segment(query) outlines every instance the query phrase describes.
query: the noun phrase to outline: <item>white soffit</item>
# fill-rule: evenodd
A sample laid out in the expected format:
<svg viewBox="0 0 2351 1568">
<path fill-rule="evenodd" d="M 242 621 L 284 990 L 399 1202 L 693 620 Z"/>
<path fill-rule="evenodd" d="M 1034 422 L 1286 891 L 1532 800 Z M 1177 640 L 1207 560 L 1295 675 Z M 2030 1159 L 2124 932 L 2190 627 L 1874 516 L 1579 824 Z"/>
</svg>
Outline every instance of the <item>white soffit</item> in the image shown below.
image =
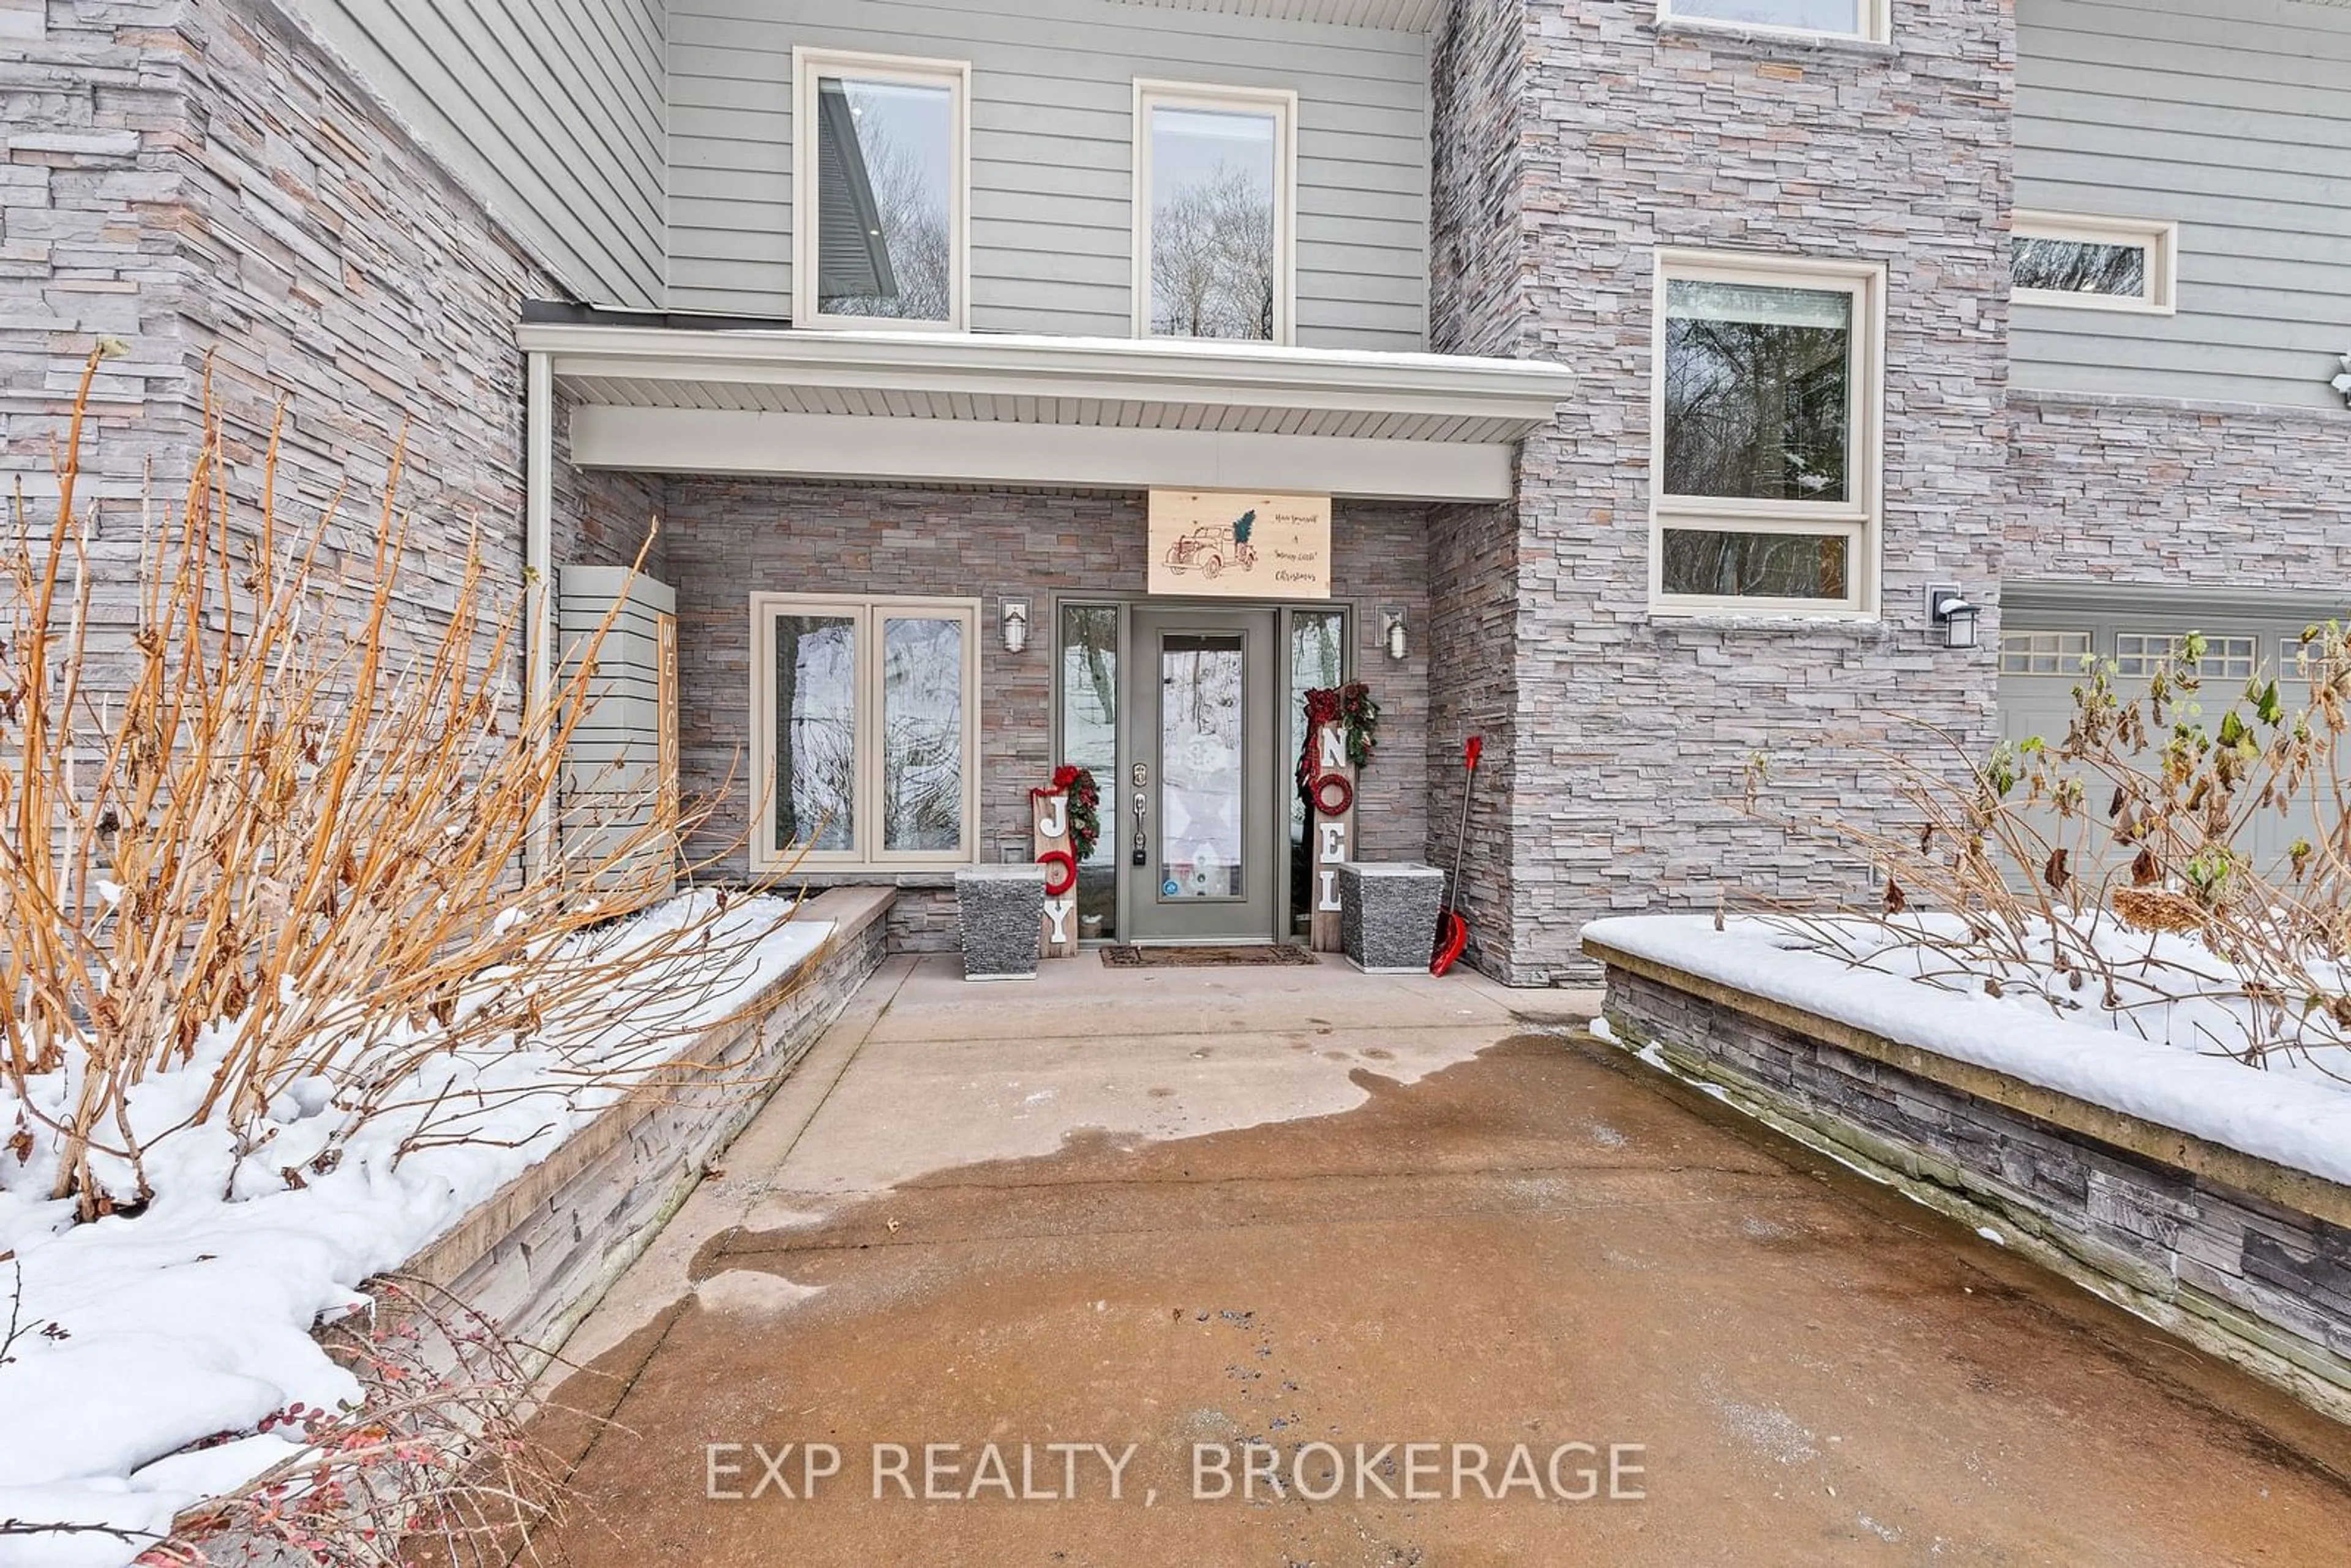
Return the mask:
<svg viewBox="0 0 2351 1568">
<path fill-rule="evenodd" d="M 1556 364 L 1457 356 L 1288 349 L 1261 345 L 944 333 L 689 330 L 660 328 L 531 324 L 519 329 L 522 348 L 549 354 L 556 384 L 573 405 L 574 460 L 587 466 L 1051 485 L 1225 484 L 1164 470 L 1177 453 L 1204 461 L 1203 443 L 1147 438 L 1250 437 L 1218 447 L 1220 464 L 1247 450 L 1251 472 L 1298 468 L 1274 454 L 1280 444 L 1358 465 L 1309 487 L 1342 494 L 1489 499 L 1495 463 L 1530 431 L 1552 420 L 1574 379 Z M 1029 471 L 1008 473 L 989 454 L 1030 455 Z M 1428 482 L 1403 483 L 1413 464 L 1427 469 Z M 734 452 L 734 440 L 758 441 L 758 453 Z M 1061 450 L 1077 455 L 1070 464 L 1044 460 Z"/>
<path fill-rule="evenodd" d="M 1430 32 L 1443 14 L 1446 0 L 1121 0 L 1125 4 L 1155 8 L 1413 32 Z"/>
<path fill-rule="evenodd" d="M 693 474 L 1057 489 L 1228 489 L 1426 502 L 1494 502 L 1512 499 L 1516 447 L 1505 443 L 1438 443 L 1176 429 L 1147 429 L 962 421 L 913 422 L 857 416 L 692 409 L 587 406 L 573 411 L 570 434 L 573 460 L 584 467 Z"/>
</svg>

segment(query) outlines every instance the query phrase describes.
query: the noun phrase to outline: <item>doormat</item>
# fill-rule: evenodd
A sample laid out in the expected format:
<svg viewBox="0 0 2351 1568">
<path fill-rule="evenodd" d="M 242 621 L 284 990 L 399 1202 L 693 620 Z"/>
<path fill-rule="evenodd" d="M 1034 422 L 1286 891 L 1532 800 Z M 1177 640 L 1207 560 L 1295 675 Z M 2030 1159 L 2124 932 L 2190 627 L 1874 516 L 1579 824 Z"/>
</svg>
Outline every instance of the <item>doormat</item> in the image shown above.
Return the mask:
<svg viewBox="0 0 2351 1568">
<path fill-rule="evenodd" d="M 1316 967 L 1320 961 L 1310 949 L 1288 945 L 1138 946 L 1116 944 L 1101 949 L 1103 965 L 1113 967 L 1165 967 L 1280 966 Z"/>
</svg>

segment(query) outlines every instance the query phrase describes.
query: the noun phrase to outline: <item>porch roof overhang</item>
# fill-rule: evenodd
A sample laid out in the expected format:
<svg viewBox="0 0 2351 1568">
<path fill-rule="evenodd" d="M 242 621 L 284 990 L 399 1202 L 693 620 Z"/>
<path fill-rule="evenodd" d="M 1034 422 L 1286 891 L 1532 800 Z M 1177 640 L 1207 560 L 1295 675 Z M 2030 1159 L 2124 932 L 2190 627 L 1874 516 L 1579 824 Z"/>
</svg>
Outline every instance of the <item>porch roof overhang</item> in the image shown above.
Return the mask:
<svg viewBox="0 0 2351 1568">
<path fill-rule="evenodd" d="M 1574 385 L 1572 373 L 1554 363 L 1446 355 L 1283 348 L 1260 344 L 904 331 L 715 330 L 568 323 L 525 323 L 520 347 L 546 357 L 554 385 L 570 403 L 571 461 L 586 468 L 1059 488 L 1238 488 L 1426 501 L 1509 500 L 1518 442 L 1552 419 Z"/>
</svg>

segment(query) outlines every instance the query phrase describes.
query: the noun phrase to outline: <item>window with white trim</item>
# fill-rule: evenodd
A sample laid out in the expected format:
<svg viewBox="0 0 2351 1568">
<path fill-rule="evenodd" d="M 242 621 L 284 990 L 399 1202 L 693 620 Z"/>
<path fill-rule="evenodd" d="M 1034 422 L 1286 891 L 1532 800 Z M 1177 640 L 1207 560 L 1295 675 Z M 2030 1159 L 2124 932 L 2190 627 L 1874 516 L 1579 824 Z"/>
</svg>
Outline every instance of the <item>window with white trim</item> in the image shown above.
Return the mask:
<svg viewBox="0 0 2351 1568">
<path fill-rule="evenodd" d="M 2012 297 L 2018 303 L 2168 313 L 2175 309 L 2177 225 L 2169 222 L 2018 211 L 2012 219 L 2011 260 Z"/>
<path fill-rule="evenodd" d="M 1653 406 L 1651 591 L 1653 609 L 1668 613 L 1739 612 L 1865 615 L 1874 611 L 1879 507 L 1884 272 L 1879 265 L 1666 250 L 1657 256 Z"/>
<path fill-rule="evenodd" d="M 753 864 L 765 868 L 805 857 L 811 867 L 938 868 L 971 863 L 977 857 L 978 603 L 970 600 L 874 599 L 754 594 L 751 701 L 756 736 L 751 780 L 755 816 Z"/>
<path fill-rule="evenodd" d="M 1781 32 L 1831 35 L 1884 42 L 1888 36 L 1889 6 L 1886 0 L 1658 0 L 1659 16 L 1664 20 Z"/>
<path fill-rule="evenodd" d="M 798 47 L 794 52 L 794 325 L 961 329 L 965 324 L 967 274 L 968 64 L 959 62 L 852 54 Z"/>
<path fill-rule="evenodd" d="M 2000 645 L 2000 673 L 2011 674 L 2055 675 L 2080 675 L 2092 652 L 2092 634 L 2086 631 L 2017 630 L 2002 628 Z"/>
<path fill-rule="evenodd" d="M 1137 79 L 1134 85 L 1134 329 L 1137 336 L 1255 340 L 1289 343 L 1293 338 L 1294 287 L 1295 93 Z"/>
</svg>

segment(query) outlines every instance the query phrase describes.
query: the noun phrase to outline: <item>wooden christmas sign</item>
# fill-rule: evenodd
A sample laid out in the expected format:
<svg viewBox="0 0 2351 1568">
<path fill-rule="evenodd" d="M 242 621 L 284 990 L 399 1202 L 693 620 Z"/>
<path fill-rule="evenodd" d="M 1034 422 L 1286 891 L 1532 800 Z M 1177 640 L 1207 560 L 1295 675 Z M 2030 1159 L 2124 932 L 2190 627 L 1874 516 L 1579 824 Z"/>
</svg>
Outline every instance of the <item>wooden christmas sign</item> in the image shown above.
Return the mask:
<svg viewBox="0 0 2351 1568">
<path fill-rule="evenodd" d="M 1067 793 L 1055 789 L 1031 792 L 1035 857 L 1046 869 L 1046 898 L 1040 935 L 1041 957 L 1071 956 L 1077 953 L 1076 862 L 1071 841 Z"/>
<path fill-rule="evenodd" d="M 1313 736 L 1317 769 L 1311 789 L 1309 823 L 1311 870 L 1309 941 L 1313 951 L 1341 951 L 1341 904 L 1338 867 L 1350 859 L 1353 841 L 1354 766 L 1349 761 L 1343 731 L 1336 722 L 1318 726 Z"/>
<path fill-rule="evenodd" d="M 1099 789 L 1089 770 L 1065 764 L 1057 768 L 1049 785 L 1030 791 L 1035 860 L 1046 867 L 1046 899 L 1040 936 L 1041 956 L 1075 956 L 1079 945 L 1077 902 L 1078 868 L 1092 852 L 1100 834 Z"/>
</svg>

